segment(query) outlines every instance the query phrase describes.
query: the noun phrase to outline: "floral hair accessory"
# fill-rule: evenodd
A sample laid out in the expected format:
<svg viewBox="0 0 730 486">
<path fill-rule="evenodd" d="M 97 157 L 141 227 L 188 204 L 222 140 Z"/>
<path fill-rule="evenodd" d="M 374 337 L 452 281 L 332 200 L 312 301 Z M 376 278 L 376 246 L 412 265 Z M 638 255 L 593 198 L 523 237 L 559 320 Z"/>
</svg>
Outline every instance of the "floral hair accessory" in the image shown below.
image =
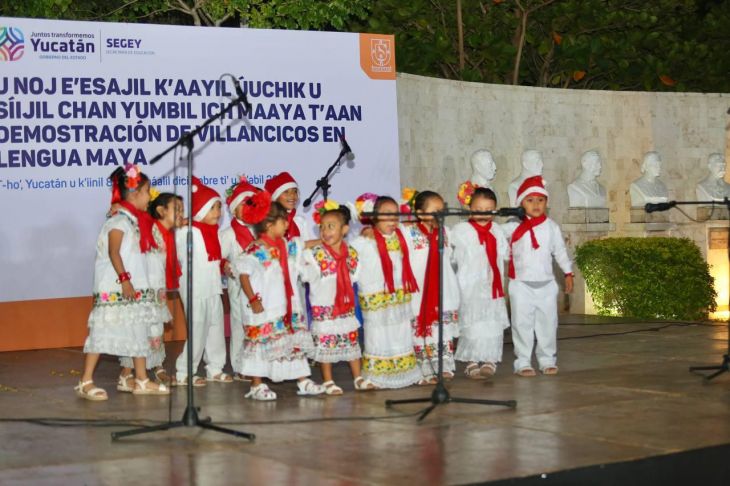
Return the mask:
<svg viewBox="0 0 730 486">
<path fill-rule="evenodd" d="M 341 204 L 331 199 L 327 200 L 322 200 L 315 204 L 314 208 L 315 210 L 312 215 L 313 219 L 318 226 L 321 222 L 321 218 L 326 212 L 339 209 Z"/>
<path fill-rule="evenodd" d="M 153 202 L 160 194 L 160 192 L 156 189 L 154 187 L 150 187 L 149 193 L 150 195 L 150 202 Z"/>
<path fill-rule="evenodd" d="M 138 187 L 140 180 L 141 172 L 136 164 L 126 163 L 124 164 L 125 180 L 125 186 L 128 190 L 133 191 Z"/>
<path fill-rule="evenodd" d="M 379 196 L 373 193 L 364 193 L 357 198 L 355 202 L 355 207 L 358 218 L 363 224 L 368 224 L 371 222 L 369 218 L 363 218 L 360 214 L 367 212 L 373 212 L 375 203 L 375 202 Z"/>
<path fill-rule="evenodd" d="M 246 199 L 243 203 L 242 220 L 248 224 L 257 224 L 264 220 L 268 214 L 272 203 L 270 194 L 266 191 L 261 191 Z"/>
<path fill-rule="evenodd" d="M 399 210 L 404 213 L 413 213 L 414 211 L 413 206 L 415 202 L 415 199 L 419 193 L 415 188 L 405 187 L 402 191 L 401 197 L 402 201 Z"/>
<path fill-rule="evenodd" d="M 477 188 L 479 188 L 479 186 L 470 181 L 466 181 L 460 185 L 458 190 L 457 197 L 459 201 L 463 206 L 467 206 L 470 204 L 472 196 Z"/>
<path fill-rule="evenodd" d="M 230 198 L 238 184 L 245 181 L 247 182 L 248 180 L 245 174 L 240 174 L 236 180 L 232 183 L 230 187 L 227 188 L 225 192 L 226 198 Z"/>
</svg>

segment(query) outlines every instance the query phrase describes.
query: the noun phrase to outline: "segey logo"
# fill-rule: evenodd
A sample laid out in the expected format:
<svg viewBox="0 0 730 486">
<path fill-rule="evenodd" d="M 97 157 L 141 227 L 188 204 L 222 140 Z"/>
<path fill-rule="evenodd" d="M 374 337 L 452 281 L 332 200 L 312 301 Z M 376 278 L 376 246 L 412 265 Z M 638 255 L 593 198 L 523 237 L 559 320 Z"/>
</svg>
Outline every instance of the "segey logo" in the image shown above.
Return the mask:
<svg viewBox="0 0 730 486">
<path fill-rule="evenodd" d="M 391 40 L 382 38 L 371 38 L 370 48 L 371 58 L 373 65 L 382 68 L 388 66 L 392 57 Z"/>
<path fill-rule="evenodd" d="M 25 51 L 25 40 L 23 32 L 19 28 L 9 27 L 0 27 L 0 61 L 17 61 L 22 57 Z"/>
</svg>

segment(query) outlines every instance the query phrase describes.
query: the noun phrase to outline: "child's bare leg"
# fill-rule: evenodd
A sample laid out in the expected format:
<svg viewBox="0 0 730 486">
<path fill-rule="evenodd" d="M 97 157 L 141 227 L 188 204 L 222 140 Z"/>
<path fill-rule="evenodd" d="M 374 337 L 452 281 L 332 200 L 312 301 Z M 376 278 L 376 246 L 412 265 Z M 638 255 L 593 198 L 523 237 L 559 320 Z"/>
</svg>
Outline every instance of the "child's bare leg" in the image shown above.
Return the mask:
<svg viewBox="0 0 730 486">
<path fill-rule="evenodd" d="M 123 366 L 120 373 L 120 377 L 128 377 L 126 381 L 127 382 L 127 386 L 132 387 L 134 387 L 134 377 L 132 372 L 132 368 L 124 367 Z"/>
<path fill-rule="evenodd" d="M 356 379 L 361 376 L 361 361 L 360 359 L 356 359 L 348 362 L 348 363 L 350 367 L 353 379 Z"/>
<path fill-rule="evenodd" d="M 147 374 L 146 365 L 146 357 L 134 357 L 133 361 L 135 369 L 135 376 L 138 381 L 144 381 L 149 379 Z M 151 389 L 159 389 L 159 384 L 149 381 L 145 386 Z M 135 388 L 141 388 L 139 384 L 135 382 Z"/>
<path fill-rule="evenodd" d="M 98 363 L 100 357 L 100 353 L 86 353 L 85 358 L 84 369 L 81 380 L 82 382 L 93 381 L 93 375 L 96 367 Z M 88 391 L 90 389 L 94 387 L 93 383 L 84 387 L 84 391 Z"/>
<path fill-rule="evenodd" d="M 320 363 L 320 366 L 323 379 L 323 382 L 326 382 L 333 381 L 332 372 L 332 363 Z"/>
</svg>

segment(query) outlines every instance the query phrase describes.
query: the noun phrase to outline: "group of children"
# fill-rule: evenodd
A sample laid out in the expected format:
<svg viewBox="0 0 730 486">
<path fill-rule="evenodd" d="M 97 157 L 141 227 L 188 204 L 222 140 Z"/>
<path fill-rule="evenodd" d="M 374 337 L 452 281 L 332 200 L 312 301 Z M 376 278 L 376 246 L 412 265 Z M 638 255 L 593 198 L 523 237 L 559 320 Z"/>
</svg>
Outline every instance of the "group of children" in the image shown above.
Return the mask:
<svg viewBox="0 0 730 486">
<path fill-rule="evenodd" d="M 487 213 L 496 209 L 496 196 L 490 189 L 476 188 L 467 204 L 475 213 L 471 219 L 442 230 L 433 214 L 444 209 L 443 197 L 432 191 L 415 192 L 408 202 L 412 217 L 401 223 L 402 206 L 392 197 L 363 194 L 351 208 L 330 200 L 318 203 L 313 214 L 320 231 L 316 239 L 296 210 L 299 201 L 298 186 L 286 171 L 268 180 L 263 189 L 252 186 L 243 178 L 228 190 L 225 202 L 231 214 L 231 227 L 218 231 L 224 199 L 193 176 L 191 222 L 183 224 L 181 199 L 170 193 L 150 196 L 150 181 L 136 166 L 126 165 L 112 173 L 112 211 L 98 238 L 94 285 L 94 305 L 89 320 L 85 369 L 75 392 L 88 400 L 108 400 L 106 392 L 93 384 L 93 372 L 101 353 L 120 356 L 121 371 L 116 389 L 135 394 L 170 394 L 163 367 L 162 325 L 170 320 L 166 292 L 179 287 L 184 310 L 192 313 L 192 354 L 194 370 L 205 360 L 206 377 L 187 376 L 187 342 L 176 363 L 172 385 L 205 386 L 207 382 L 251 381 L 246 397 L 258 400 L 276 400 L 276 394 L 265 381 L 297 380 L 298 395 L 340 395 L 344 391 L 333 381 L 332 364 L 348 362 L 356 391 L 436 384 L 438 371 L 439 321 L 443 322 L 443 378 L 453 378 L 457 361 L 466 362 L 465 375 L 478 380 L 493 376 L 502 357 L 504 328 L 511 327 L 504 296 L 504 266 L 508 268 L 515 374 L 534 377 L 531 357 L 533 346 L 541 373 L 556 374 L 557 287 L 552 268 L 554 258 L 565 274 L 565 291 L 572 291 L 571 263 L 558 225 L 545 216 L 548 195 L 540 176 L 528 178 L 519 189 L 517 202 L 527 213 L 523 220 L 497 225 Z M 227 354 L 223 323 L 222 276 L 227 279 L 231 322 L 230 359 L 234 376 L 223 372 Z M 186 255 L 189 236 L 192 240 L 193 298 L 188 302 L 186 268 L 177 257 Z M 347 241 L 353 212 L 365 227 Z M 312 381 L 309 359 L 320 365 L 323 384 Z M 150 382 L 146 370 L 153 370 L 158 382 Z M 355 315 L 358 301 L 363 325 Z"/>
</svg>

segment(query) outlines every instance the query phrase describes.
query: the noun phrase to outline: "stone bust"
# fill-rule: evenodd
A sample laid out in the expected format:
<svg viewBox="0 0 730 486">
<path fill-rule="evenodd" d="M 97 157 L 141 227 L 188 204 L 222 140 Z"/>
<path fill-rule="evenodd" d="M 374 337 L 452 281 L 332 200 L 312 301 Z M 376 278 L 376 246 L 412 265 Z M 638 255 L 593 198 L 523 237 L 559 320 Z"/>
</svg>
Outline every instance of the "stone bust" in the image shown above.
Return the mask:
<svg viewBox="0 0 730 486">
<path fill-rule="evenodd" d="M 581 158 L 581 171 L 578 176 L 572 183 L 568 185 L 569 206 L 581 208 L 606 208 L 607 204 L 606 189 L 598 182 L 597 178 L 601 175 L 602 167 L 602 161 L 599 153 L 595 150 L 591 150 L 584 153 Z"/>
<path fill-rule="evenodd" d="M 541 153 L 539 151 L 530 149 L 523 152 L 521 159 L 521 163 L 522 167 L 520 175 L 511 182 L 508 188 L 508 193 L 509 201 L 511 206 L 515 206 L 517 192 L 522 182 L 529 177 L 537 175 L 542 175 L 544 165 Z"/>
<path fill-rule="evenodd" d="M 724 179 L 726 168 L 726 163 L 723 155 L 719 153 L 713 153 L 708 158 L 707 166 L 709 170 L 709 175 L 699 182 L 696 187 L 696 195 L 698 201 L 722 201 L 726 197 L 730 197 L 730 185 Z"/>
<path fill-rule="evenodd" d="M 492 181 L 494 180 L 496 173 L 496 165 L 491 153 L 488 150 L 482 149 L 473 153 L 470 158 L 472 169 L 472 174 L 469 180 L 476 185 L 480 187 L 492 189 Z"/>
<path fill-rule="evenodd" d="M 667 202 L 669 198 L 668 190 L 664 183 L 659 178 L 661 171 L 661 165 L 662 161 L 659 153 L 652 151 L 645 154 L 641 167 L 642 176 L 630 185 L 631 207 L 642 207 L 649 203 L 656 203 Z"/>
</svg>

